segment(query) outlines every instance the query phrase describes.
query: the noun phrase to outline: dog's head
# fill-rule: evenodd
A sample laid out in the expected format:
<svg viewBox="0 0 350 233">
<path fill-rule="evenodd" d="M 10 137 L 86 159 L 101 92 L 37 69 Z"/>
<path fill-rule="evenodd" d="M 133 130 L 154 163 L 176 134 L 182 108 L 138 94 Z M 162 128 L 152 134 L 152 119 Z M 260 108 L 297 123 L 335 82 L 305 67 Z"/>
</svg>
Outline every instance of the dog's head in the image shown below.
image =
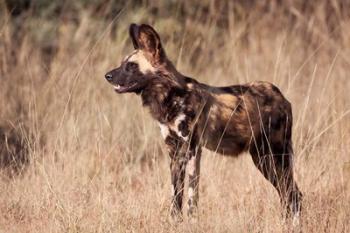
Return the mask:
<svg viewBox="0 0 350 233">
<path fill-rule="evenodd" d="M 164 62 L 166 58 L 165 53 L 162 47 L 159 35 L 157 33 L 151 26 L 144 24 L 141 25 L 131 24 L 129 28 L 129 34 L 134 46 L 135 50 L 122 61 L 119 67 L 108 72 L 105 77 L 114 87 L 118 93 L 133 92 L 140 92 L 147 84 L 159 68 Z"/>
</svg>

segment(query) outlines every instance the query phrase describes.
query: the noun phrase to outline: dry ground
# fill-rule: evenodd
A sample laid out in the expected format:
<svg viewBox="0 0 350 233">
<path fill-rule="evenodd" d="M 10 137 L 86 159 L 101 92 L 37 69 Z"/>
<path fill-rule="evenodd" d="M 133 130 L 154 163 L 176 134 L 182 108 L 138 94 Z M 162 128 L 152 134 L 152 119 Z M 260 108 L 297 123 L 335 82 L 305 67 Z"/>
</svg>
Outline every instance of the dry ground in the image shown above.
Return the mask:
<svg viewBox="0 0 350 233">
<path fill-rule="evenodd" d="M 112 35 L 109 26 L 83 12 L 79 14 L 79 24 L 62 21 L 57 28 L 57 51 L 50 60 L 45 59 L 40 51 L 31 43 L 29 31 L 47 27 L 45 21 L 37 21 L 28 26 L 20 44 L 15 44 L 11 38 L 12 26 L 9 22 L 0 25 L 0 117 L 0 121 L 20 129 L 25 125 L 31 133 L 22 132 L 28 141 L 30 162 L 19 175 L 10 175 L 5 170 L 0 173 L 0 232 L 286 232 L 290 230 L 280 216 L 280 206 L 277 194 L 273 188 L 254 167 L 248 153 L 236 158 L 218 156 L 204 151 L 200 187 L 200 216 L 197 224 L 184 223 L 174 226 L 167 220 L 170 197 L 170 177 L 167 158 L 157 125 L 150 117 L 146 109 L 142 109 L 139 97 L 129 94 L 118 96 L 104 79 L 105 72 L 118 65 L 122 57 L 132 50 L 127 33 L 127 24 L 147 19 L 147 12 L 141 9 L 136 12 L 124 12 L 112 22 L 117 24 L 116 33 Z M 214 85 L 226 85 L 258 80 L 266 80 L 277 84 L 293 105 L 294 117 L 293 137 L 295 152 L 295 168 L 296 178 L 304 195 L 302 232 L 350 232 L 350 63 L 350 30 L 344 30 L 343 41 L 339 43 L 326 36 L 320 36 L 310 44 L 298 31 L 289 31 L 283 28 L 273 33 L 263 28 L 259 34 L 250 33 L 248 46 L 242 39 L 246 25 L 237 25 L 229 30 L 218 29 L 215 24 L 201 24 L 189 21 L 180 24 L 170 18 L 165 20 L 145 21 L 153 24 L 160 32 L 168 55 L 182 72 L 199 80 Z M 343 21 L 341 27 L 349 29 L 350 23 Z"/>
</svg>

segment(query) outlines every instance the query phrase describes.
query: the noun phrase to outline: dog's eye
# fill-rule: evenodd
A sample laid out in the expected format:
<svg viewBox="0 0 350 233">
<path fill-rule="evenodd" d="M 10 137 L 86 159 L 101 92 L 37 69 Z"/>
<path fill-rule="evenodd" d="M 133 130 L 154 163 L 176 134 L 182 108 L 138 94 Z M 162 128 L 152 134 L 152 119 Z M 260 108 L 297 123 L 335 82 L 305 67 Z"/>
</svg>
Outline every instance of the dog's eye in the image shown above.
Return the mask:
<svg viewBox="0 0 350 233">
<path fill-rule="evenodd" d="M 138 64 L 133 62 L 128 62 L 126 65 L 126 70 L 128 71 L 132 71 L 137 69 L 138 68 Z"/>
</svg>

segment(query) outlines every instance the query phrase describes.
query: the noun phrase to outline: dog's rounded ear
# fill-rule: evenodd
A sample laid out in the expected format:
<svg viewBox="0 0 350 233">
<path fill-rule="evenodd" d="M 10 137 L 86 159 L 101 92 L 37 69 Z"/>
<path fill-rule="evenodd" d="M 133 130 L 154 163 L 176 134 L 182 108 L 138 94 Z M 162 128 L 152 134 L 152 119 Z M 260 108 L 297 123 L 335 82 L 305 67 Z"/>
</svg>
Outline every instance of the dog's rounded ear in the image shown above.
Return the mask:
<svg viewBox="0 0 350 233">
<path fill-rule="evenodd" d="M 138 26 L 135 24 L 131 24 L 129 28 L 129 34 L 131 39 L 133 43 L 133 45 L 135 49 L 139 49 L 138 41 L 137 39 L 139 35 L 139 26 Z"/>
<path fill-rule="evenodd" d="M 140 49 L 147 53 L 147 57 L 151 60 L 149 61 L 154 64 L 161 63 L 165 57 L 165 53 L 162 47 L 160 38 L 157 32 L 150 25 L 144 24 L 142 24 L 139 26 L 131 23 L 129 32 L 133 42 L 135 49 Z"/>
</svg>

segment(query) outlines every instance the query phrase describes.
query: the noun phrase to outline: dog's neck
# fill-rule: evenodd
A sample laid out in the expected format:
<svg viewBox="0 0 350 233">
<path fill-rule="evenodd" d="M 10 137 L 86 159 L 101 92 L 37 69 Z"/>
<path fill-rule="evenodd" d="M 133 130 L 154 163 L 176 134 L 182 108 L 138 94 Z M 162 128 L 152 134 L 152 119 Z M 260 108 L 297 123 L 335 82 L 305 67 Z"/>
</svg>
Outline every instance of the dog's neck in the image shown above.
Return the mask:
<svg viewBox="0 0 350 233">
<path fill-rule="evenodd" d="M 157 74 L 156 76 L 152 77 L 146 87 L 142 90 L 141 95 L 142 101 L 144 106 L 149 108 L 152 116 L 154 118 L 161 123 L 165 124 L 173 120 L 182 110 L 183 104 L 186 97 L 186 86 L 179 83 L 171 77 L 163 74 Z"/>
</svg>

